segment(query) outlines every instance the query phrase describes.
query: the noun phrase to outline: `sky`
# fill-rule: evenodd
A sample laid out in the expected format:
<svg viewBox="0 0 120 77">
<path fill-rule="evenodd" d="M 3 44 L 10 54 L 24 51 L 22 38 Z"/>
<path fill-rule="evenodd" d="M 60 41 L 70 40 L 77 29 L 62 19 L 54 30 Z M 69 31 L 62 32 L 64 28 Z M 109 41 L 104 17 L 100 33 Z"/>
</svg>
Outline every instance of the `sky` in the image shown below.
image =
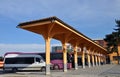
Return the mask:
<svg viewBox="0 0 120 77">
<path fill-rule="evenodd" d="M 115 21 L 116 20 L 120 19 L 120 0 L 0 0 L 0 55 L 2 55 L 7 52 L 15 52 L 19 51 L 20 52 L 44 52 L 44 44 L 45 44 L 44 40 L 42 36 L 28 31 L 17 28 L 16 27 L 19 23 L 34 20 L 36 20 L 53 16 L 55 16 L 62 20 L 74 28 L 88 37 L 92 39 L 101 39 L 105 38 L 105 35 L 111 33 L 115 27 L 116 24 Z M 52 40 L 51 43 L 51 45 L 60 45 L 60 42 L 56 40 Z"/>
</svg>

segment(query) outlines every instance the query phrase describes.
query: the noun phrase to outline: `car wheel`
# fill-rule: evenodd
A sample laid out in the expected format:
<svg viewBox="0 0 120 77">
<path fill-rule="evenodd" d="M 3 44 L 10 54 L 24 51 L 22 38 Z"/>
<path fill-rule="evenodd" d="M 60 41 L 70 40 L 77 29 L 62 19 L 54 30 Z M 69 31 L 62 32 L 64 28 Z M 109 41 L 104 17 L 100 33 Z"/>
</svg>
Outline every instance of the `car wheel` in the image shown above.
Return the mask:
<svg viewBox="0 0 120 77">
<path fill-rule="evenodd" d="M 42 67 L 41 70 L 41 72 L 46 71 L 46 67 Z"/>
<path fill-rule="evenodd" d="M 60 69 L 58 64 L 55 64 L 53 67 L 54 70 L 56 70 Z"/>
</svg>

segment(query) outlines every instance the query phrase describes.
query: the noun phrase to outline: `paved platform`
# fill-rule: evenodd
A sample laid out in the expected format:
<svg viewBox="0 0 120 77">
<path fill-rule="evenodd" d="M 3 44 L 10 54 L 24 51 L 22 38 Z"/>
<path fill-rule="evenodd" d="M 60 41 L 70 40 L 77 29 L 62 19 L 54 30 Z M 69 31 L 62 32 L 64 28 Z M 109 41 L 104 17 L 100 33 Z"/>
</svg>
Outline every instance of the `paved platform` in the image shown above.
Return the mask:
<svg viewBox="0 0 120 77">
<path fill-rule="evenodd" d="M 68 72 L 64 72 L 61 70 L 51 70 L 51 75 L 47 75 L 47 76 L 45 74 L 45 72 L 24 72 L 10 73 L 4 73 L 0 72 L 0 77 L 114 77 L 120 77 L 120 65 L 100 65 L 102 66 L 97 66 L 89 68 L 90 67 L 86 67 L 84 70 L 82 67 L 80 67 L 76 70 L 72 69 L 73 70 L 68 70 Z"/>
<path fill-rule="evenodd" d="M 61 74 L 59 73 L 55 74 L 53 73 L 55 75 L 51 75 L 54 77 L 56 75 L 56 77 L 120 77 L 120 65 L 101 65 L 103 66 L 99 66 L 91 67 L 92 68 L 87 67 L 84 69 L 83 70 L 80 66 L 78 70 L 69 70 L 68 72 Z M 61 76 L 62 75 L 64 76 Z"/>
</svg>

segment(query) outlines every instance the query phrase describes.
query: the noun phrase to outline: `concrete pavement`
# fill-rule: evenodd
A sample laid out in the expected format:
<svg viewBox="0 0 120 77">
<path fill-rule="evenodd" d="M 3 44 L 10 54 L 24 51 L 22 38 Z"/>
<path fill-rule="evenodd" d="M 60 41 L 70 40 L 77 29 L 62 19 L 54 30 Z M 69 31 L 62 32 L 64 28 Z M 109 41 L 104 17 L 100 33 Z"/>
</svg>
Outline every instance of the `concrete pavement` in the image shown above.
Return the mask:
<svg viewBox="0 0 120 77">
<path fill-rule="evenodd" d="M 10 73 L 0 73 L 0 77 L 120 77 L 120 65 L 100 65 L 102 66 L 97 66 L 89 68 L 90 67 L 86 67 L 84 70 L 82 67 L 80 67 L 76 70 L 72 69 L 73 70 L 68 70 L 68 72 L 64 72 L 61 70 L 51 70 L 51 75 L 46 76 L 45 73 L 46 72 L 24 72 Z"/>
<path fill-rule="evenodd" d="M 68 72 L 61 74 L 60 73 L 54 74 L 53 72 L 52 76 L 54 77 L 56 74 L 56 77 L 120 77 L 120 65 L 101 65 L 103 66 L 99 66 L 91 67 L 92 68 L 87 67 L 84 69 L 83 70 L 80 66 L 78 70 L 69 70 Z"/>
</svg>

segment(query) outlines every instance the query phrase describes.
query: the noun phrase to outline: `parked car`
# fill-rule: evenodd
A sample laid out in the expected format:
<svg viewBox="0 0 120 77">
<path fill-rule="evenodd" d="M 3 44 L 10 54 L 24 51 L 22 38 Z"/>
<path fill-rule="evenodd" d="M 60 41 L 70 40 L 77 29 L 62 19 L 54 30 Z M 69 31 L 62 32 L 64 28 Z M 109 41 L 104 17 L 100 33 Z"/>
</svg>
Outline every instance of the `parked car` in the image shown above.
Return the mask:
<svg viewBox="0 0 120 77">
<path fill-rule="evenodd" d="M 40 55 L 30 54 L 8 54 L 4 56 L 4 63 L 3 70 L 6 71 L 10 70 L 14 72 L 18 71 L 19 70 L 41 70 L 41 71 L 45 70 L 46 64 L 44 60 Z"/>
</svg>

